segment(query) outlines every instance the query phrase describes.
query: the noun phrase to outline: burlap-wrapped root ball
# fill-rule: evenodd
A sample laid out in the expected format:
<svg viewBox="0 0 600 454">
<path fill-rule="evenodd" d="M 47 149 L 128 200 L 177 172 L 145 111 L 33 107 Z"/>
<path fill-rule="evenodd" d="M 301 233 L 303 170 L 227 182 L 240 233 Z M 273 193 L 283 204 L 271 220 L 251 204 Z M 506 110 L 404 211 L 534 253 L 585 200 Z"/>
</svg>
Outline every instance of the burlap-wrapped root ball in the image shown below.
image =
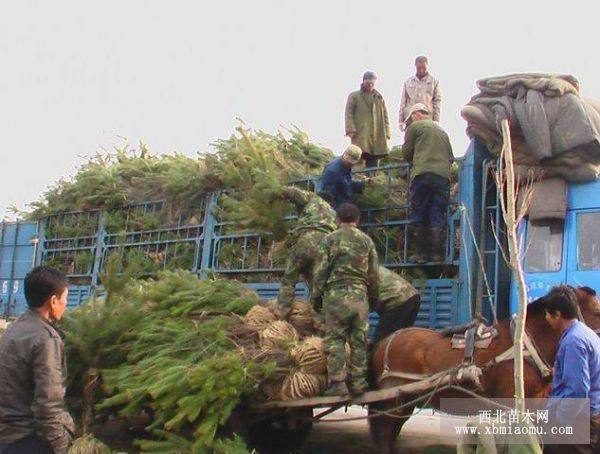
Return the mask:
<svg viewBox="0 0 600 454">
<path fill-rule="evenodd" d="M 327 358 L 324 349 L 324 342 L 322 338 L 312 336 L 305 339 L 301 342 L 293 347 L 290 352 L 290 356 L 297 369 L 304 373 L 327 376 Z"/>
<path fill-rule="evenodd" d="M 247 312 L 244 318 L 244 323 L 248 328 L 259 332 L 263 330 L 277 320 L 274 314 L 267 308 L 260 305 L 255 305 Z"/>
<path fill-rule="evenodd" d="M 91 435 L 87 434 L 75 440 L 69 451 L 69 454 L 109 454 L 112 452 L 110 448 L 100 441 L 95 438 Z"/>
<path fill-rule="evenodd" d="M 281 400 L 304 399 L 302 398 L 317 396 L 323 392 L 327 383 L 326 376 L 322 375 L 307 374 L 299 371 L 294 371 L 283 380 L 283 385 L 281 388 Z"/>
<path fill-rule="evenodd" d="M 289 323 L 284 321 L 279 320 L 272 323 L 259 333 L 259 339 L 260 345 L 263 350 L 271 350 L 288 349 L 298 341 L 299 337 L 298 333 L 294 327 Z"/>
<path fill-rule="evenodd" d="M 310 335 L 315 333 L 323 327 L 318 315 L 307 301 L 301 300 L 295 300 L 292 304 L 287 320 L 303 335 Z"/>
</svg>

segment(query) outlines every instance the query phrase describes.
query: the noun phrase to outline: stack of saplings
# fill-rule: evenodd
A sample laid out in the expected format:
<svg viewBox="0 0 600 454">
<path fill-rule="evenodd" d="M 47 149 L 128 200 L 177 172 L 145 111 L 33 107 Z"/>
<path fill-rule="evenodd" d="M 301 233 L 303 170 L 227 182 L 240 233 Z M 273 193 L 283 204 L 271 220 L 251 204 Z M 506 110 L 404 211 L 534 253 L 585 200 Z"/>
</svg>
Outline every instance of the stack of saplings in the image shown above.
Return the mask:
<svg viewBox="0 0 600 454">
<path fill-rule="evenodd" d="M 290 324 L 276 319 L 275 312 L 260 306 L 257 293 L 236 281 L 219 279 L 199 280 L 195 275 L 182 271 L 160 273 L 154 281 L 133 279 L 134 271 L 117 273 L 117 259 L 112 259 L 104 279 L 106 294 L 71 312 L 62 323 L 69 362 L 70 384 L 68 392 L 73 411 L 85 432 L 91 431 L 97 422 L 110 417 L 141 421 L 146 430 L 135 443 L 143 452 L 172 452 L 193 453 L 216 452 L 242 452 L 243 442 L 239 438 L 224 437 L 224 431 L 232 413 L 244 399 L 286 399 L 318 395 L 325 384 L 325 359 L 320 338 L 311 337 L 313 329 L 306 330 L 307 313 L 297 307 L 300 332 Z M 269 321 L 267 326 L 259 321 L 266 313 Z"/>
</svg>

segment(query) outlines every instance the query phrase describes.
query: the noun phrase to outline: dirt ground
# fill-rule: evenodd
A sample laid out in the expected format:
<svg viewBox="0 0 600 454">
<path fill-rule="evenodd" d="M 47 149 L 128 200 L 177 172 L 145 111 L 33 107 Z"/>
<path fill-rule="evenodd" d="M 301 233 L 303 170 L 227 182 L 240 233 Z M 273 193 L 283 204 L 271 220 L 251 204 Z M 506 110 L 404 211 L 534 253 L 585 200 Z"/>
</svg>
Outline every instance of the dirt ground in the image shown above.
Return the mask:
<svg viewBox="0 0 600 454">
<path fill-rule="evenodd" d="M 425 410 L 410 418 L 404 425 L 396 446 L 400 453 L 425 453 L 430 454 L 455 453 L 458 440 L 455 432 L 453 423 L 462 419 L 433 413 L 429 410 Z M 301 452 L 305 454 L 326 454 L 330 453 L 349 454 L 376 454 L 377 450 L 370 441 L 367 420 L 362 420 L 346 422 L 328 422 L 315 424 L 307 441 Z M 359 407 L 350 407 L 347 412 L 340 410 L 327 417 L 328 420 L 341 419 L 366 415 L 366 411 Z"/>
<path fill-rule="evenodd" d="M 367 420 L 363 419 L 355 421 L 339 421 L 343 419 L 366 416 L 366 410 L 360 407 L 350 407 L 346 410 L 342 409 L 337 411 L 326 417 L 324 422 L 315 424 L 303 448 L 289 453 L 293 454 L 378 454 L 370 439 Z M 430 410 L 423 410 L 410 418 L 404 426 L 397 442 L 397 449 L 401 453 L 445 454 L 454 453 L 458 438 L 455 433 L 454 425 L 465 418 L 441 415 Z M 95 435 L 109 443 L 113 449 L 131 453 L 136 451 L 131 449 L 133 437 L 120 431 L 118 424 L 108 424 L 94 428 Z"/>
</svg>

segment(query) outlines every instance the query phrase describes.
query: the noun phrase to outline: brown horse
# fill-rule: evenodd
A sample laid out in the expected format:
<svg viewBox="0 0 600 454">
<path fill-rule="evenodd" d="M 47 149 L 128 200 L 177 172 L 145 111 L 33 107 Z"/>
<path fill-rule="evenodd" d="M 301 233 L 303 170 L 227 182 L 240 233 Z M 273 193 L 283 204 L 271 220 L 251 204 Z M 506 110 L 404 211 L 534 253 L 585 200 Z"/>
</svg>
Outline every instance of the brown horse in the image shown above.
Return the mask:
<svg viewBox="0 0 600 454">
<path fill-rule="evenodd" d="M 464 350 L 452 349 L 450 337 L 443 337 L 437 331 L 421 328 L 406 328 L 379 342 L 375 347 L 373 361 L 374 376 L 380 378 L 384 369 L 386 348 L 389 348 L 388 359 L 389 371 L 418 374 L 432 374 L 458 366 L 463 360 Z M 474 363 L 482 368 L 481 386 L 477 393 L 490 398 L 512 398 L 514 394 L 513 359 L 507 360 L 482 367 L 500 354 L 513 346 L 509 320 L 504 320 L 495 325 L 498 335 L 487 349 L 476 349 L 473 359 Z M 526 321 L 526 332 L 535 345 L 540 357 L 552 368 L 560 335 L 551 329 L 546 321 L 541 298 L 528 305 L 528 313 Z M 378 448 L 380 453 L 393 453 L 395 441 L 408 417 L 413 412 L 415 405 L 411 405 L 392 415 L 375 417 L 370 420 L 371 435 Z M 581 287 L 575 290 L 584 322 L 594 330 L 600 328 L 600 304 L 592 289 Z M 551 377 L 543 378 L 539 370 L 535 365 L 525 362 L 525 387 L 526 397 L 545 397 L 551 389 Z M 434 395 L 429 402 L 430 407 L 439 408 L 440 398 L 457 397 L 465 397 L 463 392 L 451 390 L 446 390 Z M 377 384 L 381 389 L 411 382 L 403 378 L 389 377 Z M 370 407 L 371 411 L 391 410 L 403 402 L 376 403 Z"/>
</svg>

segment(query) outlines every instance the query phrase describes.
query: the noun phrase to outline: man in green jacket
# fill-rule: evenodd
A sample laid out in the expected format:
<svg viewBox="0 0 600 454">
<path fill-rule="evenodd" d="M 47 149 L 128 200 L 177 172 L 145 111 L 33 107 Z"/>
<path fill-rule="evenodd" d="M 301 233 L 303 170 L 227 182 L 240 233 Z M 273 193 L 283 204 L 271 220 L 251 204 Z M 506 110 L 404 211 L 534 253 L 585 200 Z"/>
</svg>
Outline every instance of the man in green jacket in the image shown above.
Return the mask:
<svg viewBox="0 0 600 454">
<path fill-rule="evenodd" d="M 363 152 L 363 158 L 367 167 L 377 167 L 377 160 L 389 154 L 388 144 L 391 134 L 388 112 L 382 95 L 375 88 L 376 76 L 373 72 L 369 71 L 363 75 L 363 81 L 359 90 L 351 93 L 348 97 L 345 110 L 345 134 L 351 139 L 351 143 L 358 146 Z"/>
<path fill-rule="evenodd" d="M 450 142 L 447 134 L 437 123 L 429 119 L 429 110 L 425 105 L 417 103 L 411 108 L 405 135 L 405 141 L 402 147 L 405 160 L 412 164 L 411 173 L 410 200 L 411 215 L 413 226 L 411 238 L 417 250 L 410 256 L 409 260 L 416 263 L 425 263 L 429 259 L 433 262 L 440 262 L 444 260 L 443 237 L 449 199 L 451 168 L 451 164 L 454 159 Z M 430 239 L 426 227 L 430 227 Z M 430 245 L 432 250 L 427 250 Z"/>
<path fill-rule="evenodd" d="M 329 388 L 326 394 L 331 395 L 360 394 L 367 389 L 367 351 L 368 309 L 378 301 L 379 293 L 378 257 L 372 239 L 357 228 L 360 217 L 360 210 L 354 204 L 344 203 L 338 210 L 339 229 L 327 235 L 321 243 L 321 250 L 315 268 L 312 292 L 312 303 L 316 310 L 322 310 L 325 316 L 326 334 L 326 343 L 328 354 L 327 364 Z"/>
</svg>

